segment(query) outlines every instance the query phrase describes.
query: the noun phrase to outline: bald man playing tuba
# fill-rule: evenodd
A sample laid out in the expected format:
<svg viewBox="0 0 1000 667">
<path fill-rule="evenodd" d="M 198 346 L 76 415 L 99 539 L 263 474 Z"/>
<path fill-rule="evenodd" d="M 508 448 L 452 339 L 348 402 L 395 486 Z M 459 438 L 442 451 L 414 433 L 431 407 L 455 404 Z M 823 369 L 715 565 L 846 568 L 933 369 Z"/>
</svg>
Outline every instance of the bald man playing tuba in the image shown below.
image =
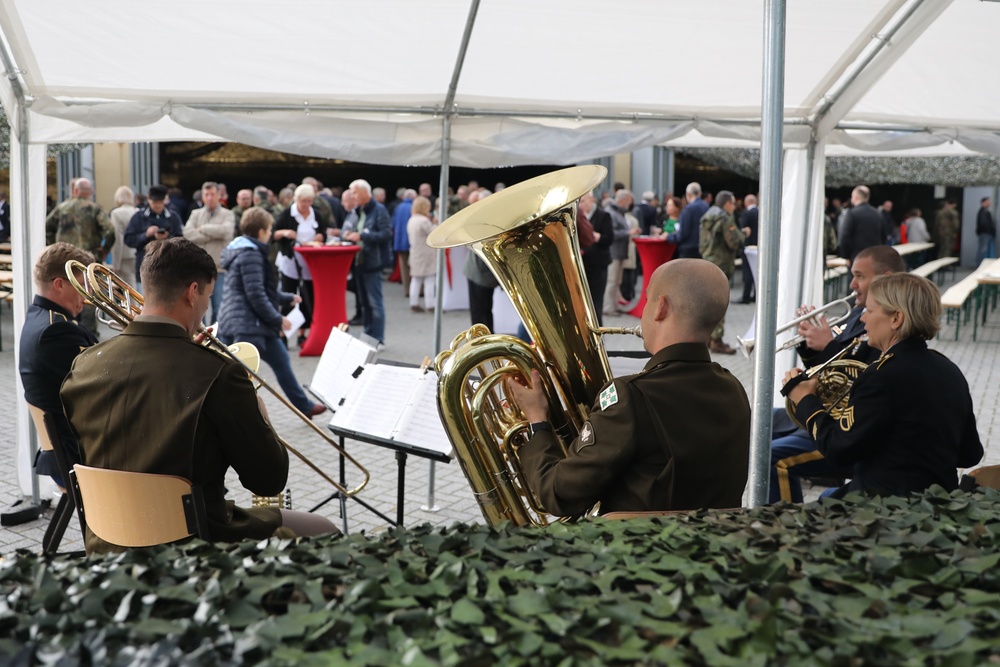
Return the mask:
<svg viewBox="0 0 1000 667">
<path fill-rule="evenodd" d="M 711 360 L 708 344 L 712 331 L 724 316 L 729 304 L 729 283 L 724 273 L 712 263 L 698 259 L 678 259 L 657 267 L 650 279 L 642 322 L 645 349 L 653 355 L 640 373 L 615 379 L 600 392 L 587 421 L 565 456 L 548 420 L 548 406 L 537 370 L 532 370 L 532 378 L 507 381 L 508 389 L 530 423 L 530 439 L 518 452 L 528 484 L 546 511 L 559 517 L 582 514 L 600 500 L 602 512 L 674 510 L 740 507 L 748 473 L 750 406 L 743 386 L 729 371 Z"/>
</svg>

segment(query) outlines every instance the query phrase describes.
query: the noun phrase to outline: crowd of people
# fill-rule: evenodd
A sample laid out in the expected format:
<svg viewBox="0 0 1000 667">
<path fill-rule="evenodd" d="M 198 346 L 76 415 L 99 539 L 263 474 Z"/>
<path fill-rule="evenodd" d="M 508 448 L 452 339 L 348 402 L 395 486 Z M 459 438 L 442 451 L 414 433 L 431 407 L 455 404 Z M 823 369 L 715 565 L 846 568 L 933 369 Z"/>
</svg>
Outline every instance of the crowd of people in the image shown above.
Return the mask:
<svg viewBox="0 0 1000 667">
<path fill-rule="evenodd" d="M 292 371 L 282 332 L 290 330 L 288 308 L 301 307 L 307 334 L 313 292 L 310 274 L 293 248 L 337 239 L 360 245 L 352 272 L 360 325 L 380 345 L 385 339 L 384 274 L 396 262 L 413 311 L 433 308 L 435 260 L 425 240 L 438 221 L 431 185 L 402 190 L 387 204 L 385 191 L 359 179 L 338 193 L 309 178 L 274 195 L 265 186 L 238 192 L 236 207 L 228 209 L 224 184 L 204 182 L 194 207 L 181 206 L 162 185 L 151 186 L 140 202 L 128 188 L 119 188 L 110 217 L 89 199 L 93 187 L 85 178 L 74 181 L 74 196 L 50 215 L 51 244 L 36 262 L 36 295 L 21 336 L 21 372 L 28 402 L 61 415 L 60 442 L 92 466 L 181 475 L 205 488 L 212 540 L 266 537 L 282 525 L 302 536 L 337 531 L 322 517 L 273 509 L 241 509 L 225 499 L 224 474 L 232 466 L 250 491 L 270 496 L 284 488 L 289 461 L 242 367 L 198 344 L 204 322 L 217 321 L 221 340 L 254 342 L 293 404 L 309 417 L 325 409 L 309 401 Z M 645 192 L 638 202 L 625 186 L 579 200 L 578 225 L 583 265 L 598 318 L 616 317 L 632 304 L 638 274 L 633 239 L 644 234 L 677 244 L 676 258 L 651 271 L 642 318 L 644 345 L 651 357 L 642 373 L 614 379 L 601 390 L 579 435 L 564 450 L 556 438 L 537 372 L 507 380 L 507 390 L 529 422 L 527 442 L 518 450 L 527 483 L 548 512 L 572 516 L 600 502 L 603 512 L 738 507 L 748 478 L 750 407 L 744 387 L 710 355 L 734 351 L 722 341 L 735 259 L 757 239 L 757 197 L 705 191 L 690 182 L 682 199 Z M 773 416 L 771 500 L 801 500 L 799 478 L 841 476 L 851 479 L 834 493 L 906 494 L 938 484 L 949 490 L 957 486 L 956 468 L 974 466 L 983 455 L 968 385 L 957 367 L 925 344 L 938 331 L 940 292 L 932 282 L 906 273 L 885 214 L 868 205 L 868 189 L 859 185 L 835 235 L 838 250 L 850 260 L 856 307 L 838 331 L 820 317 L 800 323 L 802 364 L 811 368 L 841 353 L 868 364 L 850 389 L 847 410 L 834 418 L 818 397 L 817 381 L 794 368 L 787 376 L 795 423 L 777 409 Z M 119 337 L 102 344 L 82 316 L 85 302 L 66 280 L 65 262 L 103 260 L 109 251 L 116 270 L 145 292 L 143 310 Z M 491 326 L 495 277 L 472 252 L 463 270 L 469 281 L 471 319 Z M 445 195 L 449 215 L 493 193 L 470 182 Z M 113 550 L 88 532 L 88 551 Z M 919 212 L 907 219 L 907 234 L 920 233 Z M 752 277 L 738 302 L 754 300 Z M 108 416 L 127 414 L 129 423 L 109 425 Z M 37 470 L 59 476 L 43 458 Z M 922 390 L 931 383 L 946 389 L 931 395 Z M 135 448 L 153 435 L 158 447 Z"/>
</svg>

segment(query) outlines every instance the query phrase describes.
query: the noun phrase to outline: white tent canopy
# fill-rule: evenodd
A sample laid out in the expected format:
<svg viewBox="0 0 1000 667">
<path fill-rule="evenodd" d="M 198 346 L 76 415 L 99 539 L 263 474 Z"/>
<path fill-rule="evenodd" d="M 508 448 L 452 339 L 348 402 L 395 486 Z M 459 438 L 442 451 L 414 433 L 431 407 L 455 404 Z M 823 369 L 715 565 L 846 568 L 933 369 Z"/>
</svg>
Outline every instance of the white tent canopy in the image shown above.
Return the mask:
<svg viewBox="0 0 1000 667">
<path fill-rule="evenodd" d="M 385 164 L 489 167 L 536 163 L 572 164 L 653 145 L 757 146 L 761 141 L 765 14 L 764 0 L 673 0 L 666 2 L 575 0 L 301 0 L 285 3 L 262 0 L 107 0 L 86 6 L 67 0 L 0 0 L 0 49 L 7 75 L 0 83 L 0 99 L 12 123 L 11 195 L 15 245 L 17 329 L 28 304 L 31 262 L 44 244 L 45 144 L 61 142 L 223 140 L 306 155 Z M 1000 3 L 965 0 L 788 0 L 786 13 L 783 111 L 785 167 L 781 217 L 781 262 L 777 274 L 797 277 L 776 284 L 779 322 L 803 301 L 816 302 L 821 294 L 821 204 L 824 151 L 947 154 L 978 152 L 1000 154 L 1000 79 L 994 54 Z M 21 418 L 19 441 L 28 440 L 27 418 Z"/>
</svg>

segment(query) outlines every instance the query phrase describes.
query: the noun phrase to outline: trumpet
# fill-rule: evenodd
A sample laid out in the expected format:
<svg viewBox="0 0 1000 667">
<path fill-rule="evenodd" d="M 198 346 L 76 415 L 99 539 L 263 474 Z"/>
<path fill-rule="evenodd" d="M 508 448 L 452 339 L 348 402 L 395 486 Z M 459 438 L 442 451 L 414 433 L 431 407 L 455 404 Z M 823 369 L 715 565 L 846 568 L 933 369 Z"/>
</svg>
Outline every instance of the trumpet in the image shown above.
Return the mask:
<svg viewBox="0 0 1000 667">
<path fill-rule="evenodd" d="M 848 319 L 853 309 L 857 293 L 853 292 L 849 295 L 841 299 L 835 300 L 796 318 L 778 328 L 775 333 L 777 335 L 794 328 L 806 321 L 812 320 L 817 317 L 836 307 L 843 307 L 845 312 L 841 315 L 827 321 L 835 333 L 839 333 L 839 325 Z M 742 338 L 737 336 L 737 341 L 740 349 L 745 358 L 749 359 L 755 347 L 756 342 L 755 331 L 755 323 L 752 323 L 747 332 Z M 778 352 L 795 348 L 805 340 L 805 336 L 797 335 L 782 343 L 774 352 Z"/>
<path fill-rule="evenodd" d="M 105 265 L 97 263 L 86 265 L 72 259 L 65 266 L 68 281 L 82 295 L 116 324 L 115 328 L 125 328 L 141 311 L 144 297 Z M 294 455 L 342 494 L 349 497 L 357 494 L 366 486 L 371 474 L 354 458 L 280 393 L 261 378 L 256 371 L 260 356 L 252 345 L 240 343 L 231 347 L 226 345 L 213 335 L 208 329 L 201 327 L 198 333 L 204 336 L 207 345 L 241 365 L 256 384 L 266 389 L 347 460 L 359 470 L 363 478 L 356 487 L 349 489 L 334 480 L 304 455 L 279 436 L 278 440 L 288 452 Z M 84 277 L 82 285 L 77 278 L 78 274 Z"/>
</svg>

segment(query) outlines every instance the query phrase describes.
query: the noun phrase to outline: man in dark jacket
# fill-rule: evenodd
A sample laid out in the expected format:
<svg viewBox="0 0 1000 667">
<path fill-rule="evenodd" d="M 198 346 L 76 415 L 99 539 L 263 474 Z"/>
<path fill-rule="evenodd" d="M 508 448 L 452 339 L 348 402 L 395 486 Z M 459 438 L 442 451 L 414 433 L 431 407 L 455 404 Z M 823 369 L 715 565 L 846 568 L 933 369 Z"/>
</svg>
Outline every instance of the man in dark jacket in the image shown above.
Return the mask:
<svg viewBox="0 0 1000 667">
<path fill-rule="evenodd" d="M 745 242 L 745 246 L 756 246 L 758 242 L 759 211 L 756 196 L 752 194 L 747 194 L 744 199 L 745 208 L 740 217 L 740 227 L 744 230 L 750 230 Z M 739 252 L 742 259 L 743 295 L 740 303 L 747 304 L 755 301 L 755 283 L 753 273 L 745 254 L 744 249 Z"/>
<path fill-rule="evenodd" d="M 699 248 L 700 234 L 700 221 L 710 207 L 702 198 L 701 186 L 696 182 L 691 182 L 686 189 L 686 196 L 687 204 L 681 213 L 679 221 L 679 230 L 667 236 L 667 241 L 678 245 L 675 257 L 682 258 L 700 258 Z"/>
<path fill-rule="evenodd" d="M 886 243 L 884 220 L 879 212 L 869 204 L 870 192 L 866 186 L 860 185 L 853 190 L 851 199 L 853 207 L 846 213 L 840 236 L 840 255 L 852 262 L 860 251 L 866 248 Z"/>
<path fill-rule="evenodd" d="M 228 345 L 238 341 L 250 343 L 256 346 L 262 359 L 271 367 L 283 391 L 295 407 L 309 417 L 324 413 L 325 407 L 309 400 L 293 372 L 286 347 L 280 339 L 280 331 L 290 329 L 291 322 L 281 315 L 279 307 L 300 302 L 302 297 L 279 291 L 273 272 L 268 267 L 268 242 L 271 238 L 273 217 L 262 208 L 254 207 L 245 212 L 241 220 L 241 236 L 231 242 L 222 252 L 221 263 L 233 283 L 227 285 L 220 310 L 219 325 L 219 338 Z"/>
<path fill-rule="evenodd" d="M 597 205 L 597 200 L 591 192 L 581 198 L 578 211 L 590 222 L 593 232 L 594 242 L 583 251 L 582 256 L 583 265 L 589 289 L 599 324 L 603 327 L 603 300 L 608 272 L 608 267 L 611 262 L 610 248 L 614 238 L 613 222 L 609 213 Z"/>
<path fill-rule="evenodd" d="M 82 461 L 77 441 L 64 414 L 59 395 L 60 387 L 70 371 L 73 361 L 81 351 L 97 343 L 97 338 L 77 320 L 85 304 L 83 297 L 67 280 L 65 264 L 72 259 L 88 266 L 95 260 L 91 253 L 65 242 L 58 242 L 45 249 L 34 267 L 34 277 L 37 293 L 27 313 L 20 337 L 19 370 L 27 403 L 55 415 L 62 447 L 70 466 Z M 35 460 L 35 470 L 40 475 L 50 475 L 61 486 L 65 486 L 58 469 L 55 452 L 39 450 Z"/>
<path fill-rule="evenodd" d="M 977 214 L 976 227 L 976 231 L 978 242 L 977 265 L 985 259 L 995 257 L 995 247 L 996 227 L 994 218 L 991 209 L 991 198 L 988 196 L 981 198 L 981 207 Z"/>
<path fill-rule="evenodd" d="M 146 251 L 146 247 L 150 242 L 183 236 L 183 225 L 180 217 L 166 206 L 167 189 L 161 185 L 152 185 L 148 190 L 147 205 L 134 214 L 125 231 L 125 244 L 136 249 L 135 263 L 137 283 L 141 292 L 141 273 L 140 268 Z"/>
<path fill-rule="evenodd" d="M 390 265 L 392 230 L 391 219 L 386 208 L 373 199 L 371 186 L 367 181 L 359 179 L 352 182 L 350 188 L 356 200 L 358 220 L 356 231 L 345 233 L 343 239 L 360 244 L 361 250 L 356 256 L 356 264 L 362 269 L 354 275 L 362 281 L 358 293 L 362 303 L 365 334 L 377 341 L 379 350 L 384 349 L 385 329 L 385 311 L 382 292 L 382 269 Z"/>
</svg>

